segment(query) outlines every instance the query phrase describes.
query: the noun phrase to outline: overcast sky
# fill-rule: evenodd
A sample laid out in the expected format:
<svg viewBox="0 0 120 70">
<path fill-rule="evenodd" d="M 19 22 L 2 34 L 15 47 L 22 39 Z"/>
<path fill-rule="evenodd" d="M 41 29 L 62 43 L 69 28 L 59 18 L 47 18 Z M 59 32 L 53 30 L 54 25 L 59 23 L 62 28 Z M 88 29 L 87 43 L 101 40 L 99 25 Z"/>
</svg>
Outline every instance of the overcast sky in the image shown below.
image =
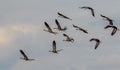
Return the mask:
<svg viewBox="0 0 120 70">
<path fill-rule="evenodd" d="M 104 29 L 105 26 L 108 25 L 108 22 L 104 20 L 100 17 L 100 14 L 102 14 L 109 17 L 114 20 L 114 25 L 118 27 L 120 30 L 120 0 L 0 0 L 0 70 L 35 70 L 33 69 L 40 70 L 120 70 L 120 31 L 118 31 L 114 36 L 110 36 L 112 29 Z M 52 30 L 59 33 L 56 35 L 51 34 L 42 30 L 46 29 L 44 23 L 46 20 L 52 29 L 56 27 L 55 23 L 55 19 L 58 19 L 62 27 L 66 26 L 68 30 L 64 31 L 64 32 L 56 30 Z M 52 41 L 55 40 L 57 45 L 57 49 L 63 49 L 59 54 L 55 54 L 47 51 L 52 50 Z M 27 57 L 33 58 L 36 60 L 34 61 L 25 61 L 20 59 L 22 56 L 19 51 L 21 49 L 29 56 Z M 65 42 L 61 41 L 66 38 L 62 36 L 63 32 L 64 33 L 68 34 L 68 35 L 76 40 L 73 43 L 69 42 Z M 102 41 L 97 49 L 98 50 L 94 50 L 95 42 L 90 42 L 88 41 L 92 38 L 98 38 Z M 75 30 L 72 26 L 72 24 L 76 25 L 83 28 L 87 30 L 89 34 L 86 34 L 80 31 Z M 78 8 L 84 6 L 89 6 L 93 8 L 95 13 L 95 17 L 92 16 L 90 11 Z M 60 12 L 65 15 L 71 18 L 73 20 L 69 20 L 58 17 L 57 11 L 58 12 Z"/>
</svg>

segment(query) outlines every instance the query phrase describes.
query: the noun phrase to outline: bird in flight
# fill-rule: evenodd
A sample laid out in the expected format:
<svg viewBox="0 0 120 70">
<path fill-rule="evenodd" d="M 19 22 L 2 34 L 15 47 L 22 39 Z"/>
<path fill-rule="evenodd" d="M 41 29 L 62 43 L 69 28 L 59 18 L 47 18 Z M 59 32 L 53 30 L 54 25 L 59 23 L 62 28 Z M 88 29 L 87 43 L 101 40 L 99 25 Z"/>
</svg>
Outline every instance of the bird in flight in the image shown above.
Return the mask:
<svg viewBox="0 0 120 70">
<path fill-rule="evenodd" d="M 48 52 L 58 53 L 58 52 L 63 50 L 64 49 L 56 50 L 56 44 L 55 40 L 53 40 L 52 47 L 52 51 L 50 51 Z"/>
<path fill-rule="evenodd" d="M 91 43 L 91 41 L 95 41 L 96 43 L 94 50 L 95 48 L 96 50 L 99 45 L 101 41 L 99 39 L 95 38 L 91 38 L 90 41 Z"/>
<path fill-rule="evenodd" d="M 66 34 L 63 34 L 63 36 L 67 37 L 65 38 L 67 39 L 62 41 L 74 42 L 74 39 L 70 37 Z"/>
<path fill-rule="evenodd" d="M 72 19 L 64 15 L 59 12 L 56 13 L 60 16 L 57 17 L 61 17 L 67 19 L 72 20 Z"/>
<path fill-rule="evenodd" d="M 59 31 L 63 31 L 67 30 L 67 27 L 62 28 L 60 24 L 56 18 L 55 21 L 55 22 L 57 26 L 58 27 L 53 29 L 58 29 Z"/>
<path fill-rule="evenodd" d="M 111 25 L 107 25 L 104 29 L 111 28 L 113 29 L 111 33 L 111 37 L 112 36 L 118 31 L 116 30 L 120 30 L 115 26 Z"/>
<path fill-rule="evenodd" d="M 48 26 L 47 22 L 44 22 L 44 23 L 48 30 L 44 30 L 46 29 L 43 30 L 53 34 L 57 34 L 57 32 L 53 32 L 49 25 Z"/>
<path fill-rule="evenodd" d="M 77 26 L 73 24 L 73 27 L 78 29 L 75 30 L 81 30 L 83 32 L 88 34 L 87 30 L 84 29 Z"/>
<path fill-rule="evenodd" d="M 20 49 L 21 50 L 19 50 L 22 55 L 23 55 L 23 59 L 22 57 L 19 59 L 22 59 L 26 61 L 31 61 L 36 59 L 29 59 L 27 55 L 23 52 L 24 51 Z"/>
<path fill-rule="evenodd" d="M 105 21 L 106 19 L 109 23 L 109 25 L 113 25 L 113 20 L 108 17 L 105 16 L 101 14 L 100 16 L 103 18 L 105 18 Z"/>
<path fill-rule="evenodd" d="M 82 9 L 87 9 L 91 10 L 92 16 L 95 17 L 94 10 L 93 8 L 86 6 L 82 6 L 84 7 L 78 7 Z"/>
</svg>

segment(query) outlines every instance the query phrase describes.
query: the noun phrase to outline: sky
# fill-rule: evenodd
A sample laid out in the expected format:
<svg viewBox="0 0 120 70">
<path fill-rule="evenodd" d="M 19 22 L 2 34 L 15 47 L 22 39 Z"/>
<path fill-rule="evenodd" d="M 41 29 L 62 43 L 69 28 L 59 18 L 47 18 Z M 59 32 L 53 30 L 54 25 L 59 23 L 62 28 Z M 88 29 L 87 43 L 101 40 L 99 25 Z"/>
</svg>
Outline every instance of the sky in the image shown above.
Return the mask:
<svg viewBox="0 0 120 70">
<path fill-rule="evenodd" d="M 120 13 L 120 1 L 118 0 L 86 0 L 33 0 L 0 0 L 0 69 L 3 70 L 35 70 L 33 69 L 40 70 L 120 70 L 120 31 L 117 31 L 115 35 L 113 36 L 110 35 L 112 29 L 104 29 L 105 26 L 109 23 L 99 16 L 102 14 L 109 17 L 114 20 L 113 22 L 115 26 L 117 26 L 120 30 L 120 23 L 119 25 L 120 19 L 119 21 L 120 16 L 119 11 Z M 52 41 L 54 40 L 56 41 L 57 49 L 64 49 L 57 54 L 56 54 L 49 52 L 48 51 L 52 49 Z M 36 60 L 34 61 L 25 61 L 20 59 L 22 56 L 19 51 L 21 49 L 27 54 L 29 58 L 33 58 Z M 66 26 L 68 30 L 64 31 L 59 31 L 52 28 L 56 28 L 55 19 L 57 19 L 60 23 L 62 27 Z M 42 30 L 47 29 L 44 24 L 45 20 L 53 30 L 54 31 L 59 33 L 56 35 L 51 34 Z M 62 36 L 63 33 L 67 34 L 76 40 L 73 43 L 69 42 L 65 42 L 61 41 L 66 38 Z M 97 38 L 101 40 L 101 42 L 97 50 L 94 49 L 95 43 L 96 42 L 92 42 L 88 41 L 92 38 Z M 78 8 L 83 6 L 89 6 L 93 8 L 95 13 L 95 17 L 92 16 L 90 11 Z M 80 31 L 74 30 L 76 29 L 72 27 L 72 24 L 76 25 L 85 29 L 88 30 L 88 34 L 86 34 Z M 58 16 L 57 12 L 60 12 L 65 15 L 71 18 L 72 20 L 65 19 Z"/>
</svg>

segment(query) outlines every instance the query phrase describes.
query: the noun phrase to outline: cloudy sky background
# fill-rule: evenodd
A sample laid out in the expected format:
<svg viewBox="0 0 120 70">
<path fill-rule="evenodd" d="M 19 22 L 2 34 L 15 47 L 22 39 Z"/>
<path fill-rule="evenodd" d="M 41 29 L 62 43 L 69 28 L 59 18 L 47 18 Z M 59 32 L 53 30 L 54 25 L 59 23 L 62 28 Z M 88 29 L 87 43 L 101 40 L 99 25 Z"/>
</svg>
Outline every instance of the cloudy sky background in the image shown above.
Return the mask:
<svg viewBox="0 0 120 70">
<path fill-rule="evenodd" d="M 120 27 L 120 13 L 119 15 L 120 9 L 120 1 L 118 0 L 111 1 L 109 0 L 57 0 L 53 0 L 47 1 L 49 0 L 0 0 L 0 69 L 3 70 L 35 70 L 33 69 L 42 70 L 94 70 L 120 70 L 120 31 L 117 32 L 114 36 L 110 36 L 111 30 L 112 29 L 109 29 L 105 30 L 104 28 L 108 23 L 101 18 L 99 14 L 102 14 L 109 17 L 114 20 L 114 25 L 116 25 L 119 29 Z M 44 21 L 48 22 L 48 23 L 52 28 L 56 27 L 55 23 L 55 19 L 59 19 L 58 20 L 61 24 L 62 27 L 67 26 L 68 30 L 64 32 L 59 32 L 61 31 L 53 30 L 55 31 L 59 33 L 60 34 L 55 35 L 42 31 L 47 28 L 44 25 Z M 35 60 L 36 61 L 27 62 L 23 60 L 20 60 L 21 55 L 18 49 L 22 49 L 30 58 L 34 58 Z M 55 40 L 57 44 L 57 49 L 62 49 L 64 50 L 58 53 L 60 54 L 54 54 L 47 51 L 51 50 L 52 41 Z M 98 38 L 102 41 L 100 45 L 97 49 L 98 50 L 94 50 L 94 47 L 95 43 L 93 42 L 89 42 L 89 40 L 94 37 Z M 74 43 L 63 42 L 62 40 L 65 39 L 62 35 L 63 33 L 67 34 L 75 39 Z M 88 30 L 89 34 L 85 34 L 79 31 L 76 31 L 72 26 L 72 24 L 77 25 L 83 28 Z M 91 15 L 90 11 L 81 9 L 77 7 L 81 7 L 84 6 L 89 6 L 95 9 L 95 18 Z M 72 19 L 72 21 L 58 17 L 57 12 L 60 12 L 68 16 Z"/>
</svg>

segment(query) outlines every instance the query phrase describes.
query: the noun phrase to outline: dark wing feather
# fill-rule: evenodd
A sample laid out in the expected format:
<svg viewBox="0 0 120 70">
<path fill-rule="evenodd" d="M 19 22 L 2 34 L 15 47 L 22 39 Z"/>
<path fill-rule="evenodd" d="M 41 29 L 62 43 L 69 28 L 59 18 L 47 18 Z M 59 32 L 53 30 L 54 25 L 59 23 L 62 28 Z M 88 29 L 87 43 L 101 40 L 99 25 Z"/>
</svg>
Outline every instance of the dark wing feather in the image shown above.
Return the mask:
<svg viewBox="0 0 120 70">
<path fill-rule="evenodd" d="M 73 20 L 68 17 L 58 12 L 57 14 L 60 16 L 61 16 L 67 19 L 71 20 Z"/>
<path fill-rule="evenodd" d="M 62 35 L 68 38 L 66 39 L 70 39 L 70 37 L 68 35 L 64 34 Z"/>
<path fill-rule="evenodd" d="M 58 12 L 58 16 L 59 15 L 65 18 L 69 18 L 68 17 Z"/>
<path fill-rule="evenodd" d="M 106 29 L 112 27 L 111 25 L 107 25 L 107 26 L 103 28 Z"/>
<path fill-rule="evenodd" d="M 84 32 L 85 33 L 89 33 L 87 31 L 81 28 L 78 29 Z"/>
<path fill-rule="evenodd" d="M 68 37 L 66 34 L 63 34 L 63 36 Z"/>
<path fill-rule="evenodd" d="M 85 6 L 81 7 L 81 9 L 87 9 L 91 10 L 92 14 L 92 16 L 94 16 L 95 18 L 94 9 L 93 8 Z"/>
<path fill-rule="evenodd" d="M 99 47 L 100 41 L 100 40 L 96 38 L 91 38 L 90 41 L 95 41 L 96 42 L 95 49 L 97 49 L 98 45 Z"/>
<path fill-rule="evenodd" d="M 84 7 L 79 7 L 82 9 L 89 9 L 89 7 L 83 6 Z"/>
<path fill-rule="evenodd" d="M 53 51 L 56 51 L 56 43 L 54 39 L 53 44 Z"/>
<path fill-rule="evenodd" d="M 73 27 L 78 28 L 79 28 L 79 27 L 73 24 Z"/>
<path fill-rule="evenodd" d="M 117 28 L 115 27 L 112 32 L 111 34 L 112 36 L 117 32 Z"/>
<path fill-rule="evenodd" d="M 110 18 L 101 14 L 100 16 L 108 20 L 111 20 L 112 21 Z"/>
<path fill-rule="evenodd" d="M 23 58 L 27 58 L 28 59 L 27 55 L 21 50 L 20 49 L 20 53 L 25 57 Z"/>
<path fill-rule="evenodd" d="M 104 18 L 109 21 L 109 24 L 112 25 L 113 25 L 113 20 L 105 16 L 104 16 L 101 14 L 100 16 Z"/>
<path fill-rule="evenodd" d="M 85 33 L 89 33 L 87 31 L 82 28 L 79 27 L 75 25 L 72 26 L 76 28 L 77 28 Z"/>
<path fill-rule="evenodd" d="M 95 17 L 94 10 L 91 8 L 92 15 Z"/>
<path fill-rule="evenodd" d="M 61 27 L 57 19 L 55 19 L 56 25 L 57 23 L 58 28 L 62 28 Z"/>
<path fill-rule="evenodd" d="M 99 47 L 100 42 L 96 42 L 95 49 L 97 49 L 98 45 Z"/>
<path fill-rule="evenodd" d="M 92 38 L 91 37 L 90 42 L 96 39 Z"/>
<path fill-rule="evenodd" d="M 100 14 L 101 17 L 108 19 L 109 18 L 105 16 L 101 14 Z"/>
<path fill-rule="evenodd" d="M 48 22 L 44 22 L 45 26 L 49 29 L 47 30 L 52 30 L 48 24 L 46 23 Z"/>
</svg>

